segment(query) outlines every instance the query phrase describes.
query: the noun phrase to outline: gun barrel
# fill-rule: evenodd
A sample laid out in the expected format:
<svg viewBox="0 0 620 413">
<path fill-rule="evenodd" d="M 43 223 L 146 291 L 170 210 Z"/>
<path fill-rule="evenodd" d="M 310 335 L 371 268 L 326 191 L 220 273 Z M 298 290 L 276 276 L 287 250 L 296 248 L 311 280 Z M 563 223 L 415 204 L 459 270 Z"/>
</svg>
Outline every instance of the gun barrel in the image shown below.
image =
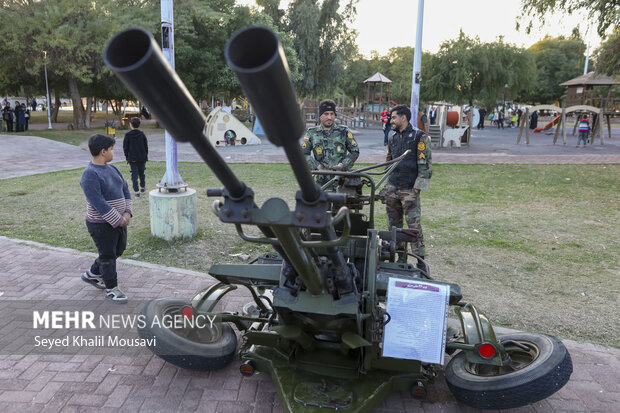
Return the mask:
<svg viewBox="0 0 620 413">
<path fill-rule="evenodd" d="M 294 88 L 290 80 L 288 64 L 279 38 L 271 29 L 261 26 L 250 26 L 236 32 L 229 40 L 225 49 L 225 56 L 229 65 L 236 75 L 242 88 L 252 105 L 268 138 L 273 144 L 284 148 L 305 200 L 311 202 L 319 198 L 320 190 L 313 180 L 298 141 L 305 131 Z"/>
<path fill-rule="evenodd" d="M 177 142 L 190 142 L 233 197 L 242 197 L 246 187 L 236 176 L 204 135 L 206 119 L 187 89 L 176 73 L 171 68 L 151 34 L 141 28 L 132 28 L 120 32 L 109 41 L 104 50 L 103 57 L 105 63 L 149 109 Z"/>
</svg>

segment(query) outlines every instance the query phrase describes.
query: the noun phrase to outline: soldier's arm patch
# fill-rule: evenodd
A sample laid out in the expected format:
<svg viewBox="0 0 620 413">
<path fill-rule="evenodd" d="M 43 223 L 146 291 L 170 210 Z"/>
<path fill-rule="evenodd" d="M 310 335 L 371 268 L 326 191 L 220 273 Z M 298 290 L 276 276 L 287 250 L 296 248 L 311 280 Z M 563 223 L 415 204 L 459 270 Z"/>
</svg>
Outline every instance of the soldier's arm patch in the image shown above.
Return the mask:
<svg viewBox="0 0 620 413">
<path fill-rule="evenodd" d="M 422 151 L 419 155 L 419 159 L 425 159 L 426 157 L 424 153 Z"/>
<path fill-rule="evenodd" d="M 352 132 L 349 131 L 347 135 L 347 136 L 349 139 L 353 139 L 353 135 Z"/>
<path fill-rule="evenodd" d="M 305 148 L 307 147 L 307 143 L 305 141 L 302 145 L 302 148 L 306 149 Z"/>
<path fill-rule="evenodd" d="M 422 151 L 426 149 L 426 146 L 424 142 L 419 142 L 417 148 L 420 151 Z"/>
<path fill-rule="evenodd" d="M 351 139 L 353 140 L 351 142 L 352 146 L 357 146 L 357 143 L 355 139 Z"/>
<path fill-rule="evenodd" d="M 320 155 L 321 153 L 322 155 L 322 151 L 323 151 L 321 147 L 317 147 L 316 149 L 316 153 Z"/>
</svg>

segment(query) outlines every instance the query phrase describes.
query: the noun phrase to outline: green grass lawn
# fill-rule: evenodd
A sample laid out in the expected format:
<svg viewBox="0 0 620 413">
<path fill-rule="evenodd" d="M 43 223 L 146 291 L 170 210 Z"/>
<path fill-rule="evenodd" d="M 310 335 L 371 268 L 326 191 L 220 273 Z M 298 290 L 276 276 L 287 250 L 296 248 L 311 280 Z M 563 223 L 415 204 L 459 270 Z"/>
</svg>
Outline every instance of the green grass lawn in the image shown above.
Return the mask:
<svg viewBox="0 0 620 413">
<path fill-rule="evenodd" d="M 88 130 L 71 130 L 56 128 L 58 129 L 33 130 L 29 130 L 25 132 L 13 133 L 13 135 L 22 135 L 35 136 L 73 145 L 78 146 L 85 142 L 87 142 L 90 136 L 97 133 L 106 134 L 105 128 L 100 127 L 98 128 L 92 128 Z"/>
<path fill-rule="evenodd" d="M 48 122 L 47 111 L 31 111 L 30 123 L 42 123 L 47 124 Z M 73 110 L 59 110 L 57 121 L 61 123 L 69 123 L 73 122 Z M 106 111 L 98 111 L 91 113 L 92 120 L 97 121 L 106 121 Z M 110 120 L 114 117 L 113 113 L 110 109 L 107 114 L 107 116 Z"/>
<path fill-rule="evenodd" d="M 78 146 L 88 141 L 89 137 L 97 133 L 106 134 L 106 128 L 102 127 L 93 127 L 87 130 L 69 130 L 65 128 L 61 128 L 58 124 L 53 124 L 53 129 L 35 130 L 31 129 L 25 132 L 13 133 L 13 135 L 21 135 L 36 136 L 73 145 Z M 162 129 L 153 124 L 143 124 L 139 129 L 150 131 L 146 133 L 163 133 L 165 129 Z M 125 133 L 129 131 L 128 127 L 116 128 L 116 137 L 123 137 Z"/>
<path fill-rule="evenodd" d="M 620 221 L 620 165 L 441 165 L 435 165 L 431 188 L 422 195 L 423 225 L 427 252 L 433 277 L 460 284 L 466 301 L 474 303 L 488 315 L 495 324 L 518 329 L 546 332 L 562 337 L 619 347 L 616 310 L 619 293 Z M 85 201 L 79 185 L 81 169 L 0 180 L 0 234 L 86 251 L 96 251 L 84 225 Z M 204 188 L 220 186 L 209 170 L 201 163 L 181 163 L 179 169 L 185 180 L 198 191 L 199 231 L 195 239 L 166 242 L 150 235 L 148 199 L 139 199 L 135 204 L 126 257 L 206 272 L 212 263 L 240 261 L 228 254 L 243 252 L 256 255 L 264 251 L 263 247 L 241 241 L 232 226 L 221 224 L 211 211 L 212 200 L 205 196 Z M 296 184 L 289 166 L 285 164 L 234 164 L 230 167 L 256 192 L 259 206 L 270 197 L 281 196 L 292 208 Z M 152 189 L 164 173 L 164 163 L 150 161 L 147 166 L 147 187 Z M 386 229 L 384 206 L 377 202 L 377 226 Z M 128 180 L 130 175 L 127 163 L 116 163 Z"/>
</svg>

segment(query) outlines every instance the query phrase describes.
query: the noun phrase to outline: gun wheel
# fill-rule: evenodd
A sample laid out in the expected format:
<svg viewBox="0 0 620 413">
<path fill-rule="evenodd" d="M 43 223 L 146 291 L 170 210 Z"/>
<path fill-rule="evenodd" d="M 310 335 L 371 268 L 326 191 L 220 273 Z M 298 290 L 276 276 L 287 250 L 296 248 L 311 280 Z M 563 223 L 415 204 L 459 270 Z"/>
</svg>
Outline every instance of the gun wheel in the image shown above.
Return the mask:
<svg viewBox="0 0 620 413">
<path fill-rule="evenodd" d="M 524 406 L 544 399 L 556 392 L 567 383 L 572 372 L 572 361 L 570 355 L 561 341 L 553 336 L 530 333 L 517 333 L 498 337 L 511 361 L 503 366 L 494 366 L 467 362 L 465 352 L 460 352 L 451 359 L 445 370 L 447 384 L 458 402 L 477 408 L 484 409 L 506 409 Z"/>
<path fill-rule="evenodd" d="M 141 313 L 145 318 L 144 327 L 138 328 L 139 336 L 145 339 L 155 339 L 155 344 L 148 346 L 150 350 L 159 357 L 181 368 L 202 371 L 208 371 L 221 369 L 231 361 L 235 353 L 237 345 L 237 337 L 229 324 L 219 323 L 210 324 L 208 320 L 192 325 L 174 325 L 171 320 L 181 315 L 181 310 L 189 305 L 189 301 L 168 298 L 150 300 L 143 308 Z M 162 320 L 168 320 L 165 324 Z"/>
</svg>

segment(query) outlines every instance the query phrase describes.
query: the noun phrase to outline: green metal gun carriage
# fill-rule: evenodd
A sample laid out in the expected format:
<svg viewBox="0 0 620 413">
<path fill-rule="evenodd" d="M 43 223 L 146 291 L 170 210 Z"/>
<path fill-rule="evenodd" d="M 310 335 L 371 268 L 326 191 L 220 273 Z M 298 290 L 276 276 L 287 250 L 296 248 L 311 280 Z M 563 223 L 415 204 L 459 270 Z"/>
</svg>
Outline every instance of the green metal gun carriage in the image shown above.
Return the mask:
<svg viewBox="0 0 620 413">
<path fill-rule="evenodd" d="M 213 265 L 208 273 L 219 281 L 199 292 L 190 301 L 164 298 L 150 301 L 142 310 L 148 319 L 174 314 L 191 319 L 202 317 L 214 322 L 182 328 L 146 327 L 138 331 L 143 338 L 157 337 L 157 345 L 150 349 L 164 359 L 180 367 L 198 370 L 216 370 L 228 364 L 237 353 L 241 361 L 240 371 L 244 376 L 259 371 L 271 374 L 286 412 L 311 412 L 331 409 L 352 412 L 372 411 L 392 390 L 408 390 L 414 398 L 423 398 L 437 366 L 414 358 L 384 357 L 385 333 L 393 316 L 387 312 L 389 281 L 395 279 L 447 288 L 447 298 L 458 319 L 456 326 L 446 327 L 443 315 L 434 320 L 443 327 L 444 339 L 440 351 L 453 355 L 445 369 L 447 383 L 458 401 L 477 408 L 500 409 L 519 407 L 545 398 L 562 388 L 572 373 L 571 357 L 560 340 L 544 334 L 522 333 L 497 336 L 488 318 L 472 304 L 462 301 L 460 286 L 432 279 L 427 265 L 423 270 L 396 260 L 397 254 L 408 254 L 397 245 L 415 240 L 416 232 L 394 228 L 389 231 L 378 231 L 373 220 L 378 188 L 400 159 L 350 172 L 332 171 L 320 172 L 334 177 L 323 189 L 316 185 L 298 144 L 304 129 L 280 40 L 269 28 L 251 26 L 236 33 L 227 44 L 225 55 L 272 143 L 284 149 L 300 188 L 292 210 L 281 198 L 271 198 L 261 206 L 255 205 L 253 190 L 240 181 L 204 136 L 205 118 L 176 74 L 167 64 L 153 38 L 143 29 L 129 29 L 114 36 L 105 48 L 104 61 L 150 109 L 176 140 L 191 143 L 225 187 L 207 190 L 207 195 L 217 198 L 212 207 L 222 222 L 234 224 L 240 237 L 249 242 L 271 244 L 275 250 L 246 265 Z M 233 313 L 214 311 L 219 300 L 239 286 L 247 288 L 254 300 Z M 256 225 L 263 235 L 249 236 L 243 228 Z M 241 345 L 231 325 L 240 332 Z"/>
</svg>

